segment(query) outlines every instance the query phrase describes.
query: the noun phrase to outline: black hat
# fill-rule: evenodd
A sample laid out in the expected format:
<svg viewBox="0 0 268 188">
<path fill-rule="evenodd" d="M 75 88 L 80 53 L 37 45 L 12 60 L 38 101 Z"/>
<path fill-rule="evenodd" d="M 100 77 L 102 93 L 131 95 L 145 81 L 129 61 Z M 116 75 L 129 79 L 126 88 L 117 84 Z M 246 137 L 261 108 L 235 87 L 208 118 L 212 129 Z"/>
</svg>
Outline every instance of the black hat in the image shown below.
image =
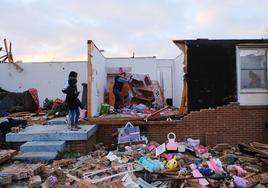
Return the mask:
<svg viewBox="0 0 268 188">
<path fill-rule="evenodd" d="M 72 70 L 69 74 L 69 77 L 75 77 L 76 78 L 78 74 L 77 72 L 73 71 Z"/>
</svg>

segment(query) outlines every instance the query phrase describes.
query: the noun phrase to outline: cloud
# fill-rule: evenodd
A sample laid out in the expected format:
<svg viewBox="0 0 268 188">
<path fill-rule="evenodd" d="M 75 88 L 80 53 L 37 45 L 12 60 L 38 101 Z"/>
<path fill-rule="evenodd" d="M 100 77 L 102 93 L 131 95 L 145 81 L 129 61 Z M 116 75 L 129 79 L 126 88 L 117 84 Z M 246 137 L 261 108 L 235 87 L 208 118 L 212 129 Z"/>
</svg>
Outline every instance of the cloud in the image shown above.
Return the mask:
<svg viewBox="0 0 268 188">
<path fill-rule="evenodd" d="M 133 51 L 138 56 L 156 56 L 160 58 L 173 58 L 177 56 L 179 52 L 178 48 L 172 43 L 173 39 L 217 38 L 260 38 L 264 27 L 268 25 L 268 18 L 266 15 L 266 8 L 268 4 L 267 0 L 258 0 L 258 4 L 253 0 L 238 0 L 234 1 L 228 0 L 223 1 L 219 0 L 145 0 L 137 0 L 133 1 L 119 0 L 78 0 L 74 1 L 68 0 L 48 0 L 44 1 L 40 0 L 0 0 L 2 26 L 0 28 L 0 39 L 7 38 L 13 42 L 13 51 L 15 59 L 21 59 L 24 61 L 31 61 L 36 60 L 40 61 L 71 60 L 86 60 L 86 44 L 88 39 L 92 39 L 99 48 L 105 50 L 104 55 L 109 57 L 126 56 L 132 56 Z"/>
</svg>

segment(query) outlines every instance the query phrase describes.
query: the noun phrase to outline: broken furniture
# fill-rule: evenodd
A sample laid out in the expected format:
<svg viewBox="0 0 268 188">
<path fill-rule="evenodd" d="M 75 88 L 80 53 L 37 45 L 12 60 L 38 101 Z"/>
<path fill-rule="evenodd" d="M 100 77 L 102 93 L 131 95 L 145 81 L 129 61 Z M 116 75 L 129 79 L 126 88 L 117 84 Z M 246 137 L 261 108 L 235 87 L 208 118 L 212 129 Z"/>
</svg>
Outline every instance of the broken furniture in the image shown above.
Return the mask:
<svg viewBox="0 0 268 188">
<path fill-rule="evenodd" d="M 157 109 L 164 107 L 164 98 L 162 90 L 159 85 L 158 81 L 151 81 L 149 75 L 147 75 L 133 74 L 129 85 L 133 95 L 132 101 L 135 102 L 139 103 L 143 103 L 147 105 L 150 105 L 154 103 L 156 104 L 156 108 L 159 108 Z"/>
</svg>

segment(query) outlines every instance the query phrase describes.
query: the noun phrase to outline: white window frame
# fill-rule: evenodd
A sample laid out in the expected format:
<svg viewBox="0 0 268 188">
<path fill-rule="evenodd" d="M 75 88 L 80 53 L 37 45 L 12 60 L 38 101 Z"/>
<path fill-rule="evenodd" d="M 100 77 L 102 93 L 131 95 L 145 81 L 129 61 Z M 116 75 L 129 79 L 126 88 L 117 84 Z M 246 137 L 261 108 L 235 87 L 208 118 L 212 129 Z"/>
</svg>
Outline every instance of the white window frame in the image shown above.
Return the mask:
<svg viewBox="0 0 268 188">
<path fill-rule="evenodd" d="M 253 50 L 256 49 L 266 49 L 267 53 L 266 54 L 266 62 L 267 80 L 268 83 L 268 46 L 267 44 L 265 45 L 240 45 L 236 47 L 236 56 L 237 64 L 236 62 L 237 68 L 237 88 L 239 93 L 268 93 L 268 87 L 267 89 L 261 88 L 258 89 L 254 88 L 241 88 L 241 68 L 240 57 L 239 53 L 241 49 Z"/>
</svg>

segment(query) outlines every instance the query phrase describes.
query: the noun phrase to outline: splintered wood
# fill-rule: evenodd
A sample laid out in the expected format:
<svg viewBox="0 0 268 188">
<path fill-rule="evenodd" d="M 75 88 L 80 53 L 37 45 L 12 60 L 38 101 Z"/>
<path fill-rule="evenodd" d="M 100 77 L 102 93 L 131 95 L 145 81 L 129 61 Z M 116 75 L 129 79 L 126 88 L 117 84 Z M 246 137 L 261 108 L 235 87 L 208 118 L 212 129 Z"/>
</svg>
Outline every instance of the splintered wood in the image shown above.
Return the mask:
<svg viewBox="0 0 268 188">
<path fill-rule="evenodd" d="M 44 166 L 44 165 L 40 163 L 34 164 L 18 163 L 20 164 L 13 164 L 10 166 L 4 167 L 4 169 L 0 172 L 3 174 L 13 175 L 12 176 L 12 180 L 19 180 L 31 177 L 32 176 L 39 174 L 42 170 Z"/>
<path fill-rule="evenodd" d="M 12 182 L 12 175 L 0 173 L 0 187 L 4 185 L 11 184 Z"/>
<path fill-rule="evenodd" d="M 5 162 L 10 160 L 13 156 L 17 154 L 17 151 L 15 150 L 0 150 L 0 164 L 5 163 Z"/>
</svg>

